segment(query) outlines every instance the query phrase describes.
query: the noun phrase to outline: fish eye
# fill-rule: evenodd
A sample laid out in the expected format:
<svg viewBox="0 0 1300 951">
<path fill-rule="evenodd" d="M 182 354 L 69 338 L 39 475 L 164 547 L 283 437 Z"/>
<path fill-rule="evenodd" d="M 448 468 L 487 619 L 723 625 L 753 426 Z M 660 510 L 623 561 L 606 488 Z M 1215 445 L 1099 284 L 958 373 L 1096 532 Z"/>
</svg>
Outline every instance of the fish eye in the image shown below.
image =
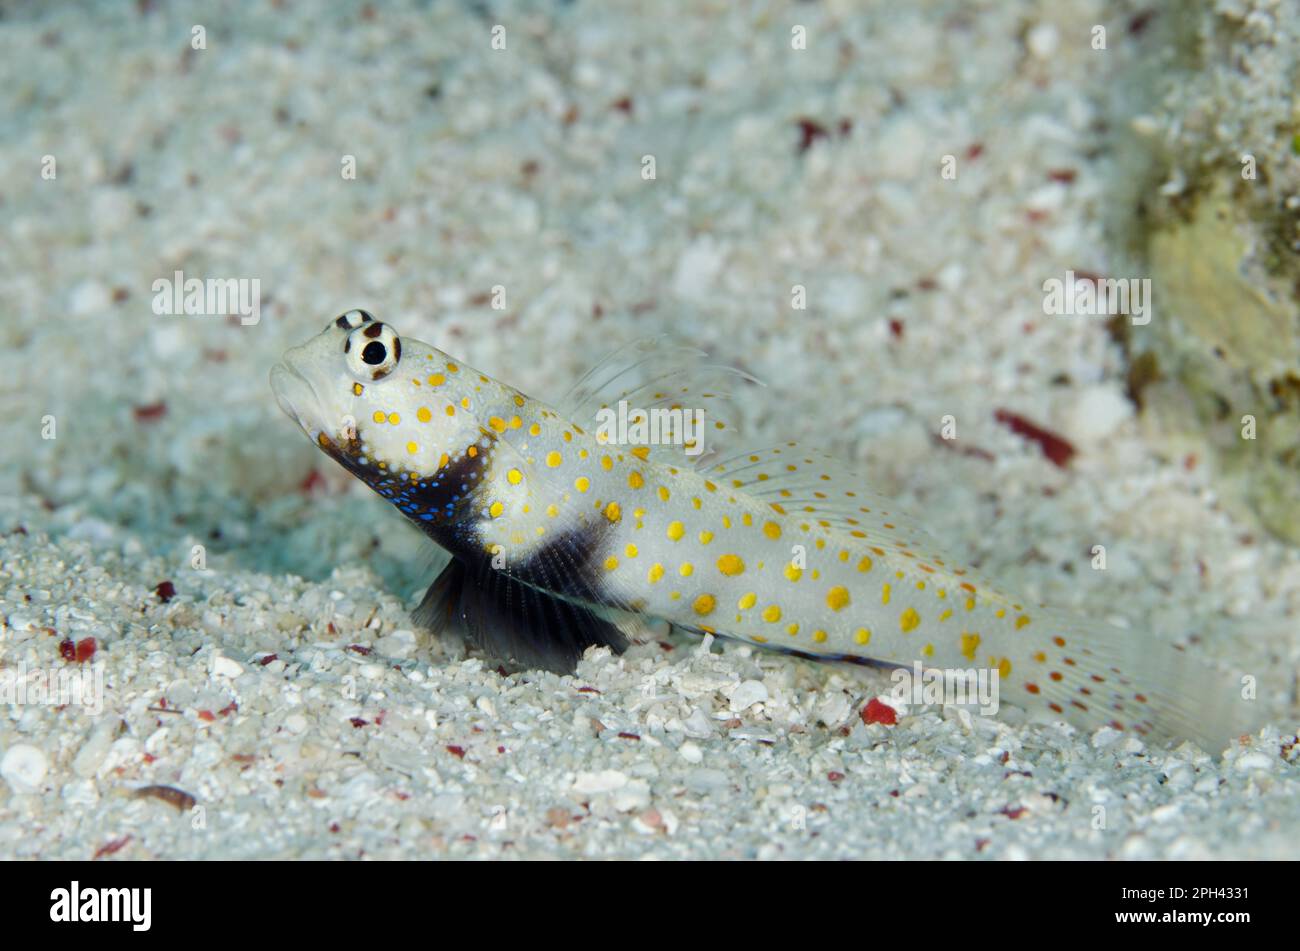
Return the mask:
<svg viewBox="0 0 1300 951">
<path fill-rule="evenodd" d="M 383 379 L 397 366 L 401 356 L 401 341 L 397 334 L 386 324 L 369 320 L 352 330 L 345 341 L 344 350 L 349 372 L 359 381 L 370 382 Z"/>
</svg>

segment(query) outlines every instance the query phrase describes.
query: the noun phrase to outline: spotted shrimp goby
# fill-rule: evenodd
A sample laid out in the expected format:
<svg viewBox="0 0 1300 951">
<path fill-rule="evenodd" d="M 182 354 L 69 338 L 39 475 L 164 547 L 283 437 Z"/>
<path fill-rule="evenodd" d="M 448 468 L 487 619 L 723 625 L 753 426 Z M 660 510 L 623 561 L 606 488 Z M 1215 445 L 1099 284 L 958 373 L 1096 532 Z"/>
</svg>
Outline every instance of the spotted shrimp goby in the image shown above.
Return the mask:
<svg viewBox="0 0 1300 951">
<path fill-rule="evenodd" d="M 600 363 L 552 408 L 424 343 L 406 339 L 364 311 L 352 309 L 274 366 L 270 382 L 280 405 L 319 448 L 385 498 L 451 557 L 414 612 L 417 623 L 438 632 L 457 626 L 484 653 L 530 666 L 569 673 L 588 646 L 626 649 L 628 622 L 637 616 L 661 618 L 690 631 L 722 635 L 807 656 L 939 669 L 987 668 L 998 672 L 1001 696 L 1041 719 L 1065 720 L 1085 730 L 1106 725 L 1160 739 L 1191 739 L 1215 751 L 1252 719 L 1232 680 L 1175 645 L 1089 618 L 1028 604 L 959 564 L 916 522 L 827 455 L 792 442 L 754 451 L 723 452 L 736 439 L 722 418 L 706 425 L 710 447 L 619 442 L 594 421 L 620 401 L 647 410 L 704 405 L 747 375 L 705 361 L 699 352 L 658 338 L 631 344 Z"/>
</svg>

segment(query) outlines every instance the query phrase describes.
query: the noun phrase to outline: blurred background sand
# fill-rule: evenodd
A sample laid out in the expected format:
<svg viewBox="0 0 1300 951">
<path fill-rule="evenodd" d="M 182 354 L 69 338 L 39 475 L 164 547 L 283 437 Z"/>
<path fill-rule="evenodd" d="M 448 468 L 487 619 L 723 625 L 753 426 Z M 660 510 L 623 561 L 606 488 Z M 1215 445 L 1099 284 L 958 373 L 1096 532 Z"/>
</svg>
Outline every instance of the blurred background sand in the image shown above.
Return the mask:
<svg viewBox="0 0 1300 951">
<path fill-rule="evenodd" d="M 59 644 L 92 638 L 107 690 L 101 718 L 74 706 L 0 705 L 0 855 L 44 857 L 437 856 L 948 857 L 1295 857 L 1300 826 L 1294 708 L 1300 557 L 1247 513 L 1221 503 L 1211 453 L 1198 435 L 1137 413 L 1125 345 L 1102 320 L 1043 315 L 1043 281 L 1066 273 L 1134 274 L 1112 224 L 1131 200 L 1136 165 L 1117 137 L 1143 103 L 1135 78 L 1166 53 L 1166 14 L 1127 2 L 954 3 L 681 3 L 643 13 L 635 3 L 323 3 L 4 5 L 0 28 L 0 394 L 0 678 L 65 665 Z M 1229 667 L 1257 675 L 1274 725 L 1227 752 L 1152 749 L 1129 737 L 908 709 L 895 727 L 865 724 L 858 711 L 889 686 L 884 675 L 650 629 L 625 657 L 589 656 L 574 678 L 501 673 L 453 643 L 423 643 L 406 614 L 430 578 L 431 556 L 395 513 L 319 455 L 277 410 L 265 374 L 282 352 L 356 305 L 540 398 L 556 398 L 584 368 L 629 339 L 664 332 L 761 377 L 741 406 L 753 443 L 806 439 L 850 460 L 983 568 L 1036 599 L 1110 615 L 1135 629 L 1180 639 Z M 152 283 L 175 273 L 260 280 L 260 321 L 154 315 Z M 1063 468 L 995 418 L 999 409 L 1020 413 L 1072 442 L 1077 454 Z M 184 789 L 197 811 L 132 794 L 151 783 Z M 1109 27 L 1105 52 L 1088 43 L 1096 24 Z M 1107 570 L 1091 570 L 1093 545 L 1107 547 Z M 791 308 L 792 286 L 806 287 L 807 310 Z M 959 438 L 938 438 L 949 414 Z"/>
</svg>

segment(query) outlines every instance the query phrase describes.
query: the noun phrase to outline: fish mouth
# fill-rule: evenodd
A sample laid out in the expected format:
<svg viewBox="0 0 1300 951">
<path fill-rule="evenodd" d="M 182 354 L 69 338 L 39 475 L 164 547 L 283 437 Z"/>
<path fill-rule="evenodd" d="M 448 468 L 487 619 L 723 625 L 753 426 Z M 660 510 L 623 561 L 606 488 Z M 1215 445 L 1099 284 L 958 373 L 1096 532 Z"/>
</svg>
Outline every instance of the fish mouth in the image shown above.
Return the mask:
<svg viewBox="0 0 1300 951">
<path fill-rule="evenodd" d="M 270 372 L 270 385 L 279 406 L 286 415 L 297 422 L 301 429 L 314 439 L 320 429 L 309 424 L 303 414 L 308 407 L 317 405 L 316 393 L 307 379 L 287 362 L 275 363 Z"/>
</svg>

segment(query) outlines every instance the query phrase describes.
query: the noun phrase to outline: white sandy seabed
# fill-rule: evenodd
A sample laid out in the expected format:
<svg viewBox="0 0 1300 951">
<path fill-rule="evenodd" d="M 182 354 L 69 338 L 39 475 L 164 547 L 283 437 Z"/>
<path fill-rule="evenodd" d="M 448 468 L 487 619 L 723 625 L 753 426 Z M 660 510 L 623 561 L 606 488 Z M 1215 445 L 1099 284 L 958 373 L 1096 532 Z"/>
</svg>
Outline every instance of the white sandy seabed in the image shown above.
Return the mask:
<svg viewBox="0 0 1300 951">
<path fill-rule="evenodd" d="M 851 4 L 684 4 L 680 16 L 603 4 L 495 4 L 490 18 L 471 7 L 378 4 L 344 14 L 305 2 L 196 16 L 167 3 L 6 10 L 0 71 L 3 344 L 0 348 L 0 685 L 77 665 L 60 654 L 93 637 L 105 711 L 33 703 L 0 705 L 0 855 L 22 857 L 1172 857 L 1296 857 L 1300 795 L 1291 693 L 1300 645 L 1300 556 L 1216 502 L 1213 466 L 1195 437 L 1152 431 L 1125 399 L 1122 358 L 1099 321 L 1043 316 L 1041 282 L 1070 268 L 1105 273 L 1113 263 L 1098 223 L 1107 200 L 1106 111 L 1124 96 L 1107 81 L 1142 49 L 1126 3 L 949 3 L 864 16 Z M 885 674 L 650 629 L 624 657 L 590 652 L 574 677 L 510 673 L 454 644 L 417 639 L 407 612 L 432 574 L 428 555 L 398 516 L 322 458 L 278 412 L 265 381 L 272 361 L 346 307 L 360 306 L 539 397 L 558 396 L 580 369 L 625 340 L 663 331 L 766 379 L 741 406 L 755 445 L 800 437 L 842 455 L 989 571 L 1025 594 L 1180 638 L 1224 665 L 1257 672 L 1275 724 L 1223 751 L 1157 748 L 1125 735 L 905 708 L 896 726 L 863 723 L 861 708 L 889 688 Z M 154 316 L 151 283 L 174 272 L 261 279 L 260 322 Z M 993 418 L 1006 406 L 1068 436 L 1080 451 L 1064 470 Z M 1092 24 L 1112 24 L 1110 49 L 1093 51 L 1085 38 Z M 958 419 L 957 451 L 934 436 L 945 413 Z M 184 791 L 173 803 L 137 792 L 153 784 Z M 808 288 L 808 310 L 789 308 L 792 284 Z M 1094 544 L 1108 547 L 1107 571 L 1089 570 Z M 806 26 L 809 49 L 790 50 L 791 26 Z M 206 50 L 188 49 L 195 22 L 206 26 Z M 340 178 L 342 156 L 356 156 L 357 180 Z M 493 24 L 506 26 L 507 49 L 490 48 Z M 957 157 L 957 178 L 939 177 L 942 156 Z M 493 285 L 506 287 L 506 310 L 487 303 Z M 57 158 L 57 179 L 39 176 L 44 155 Z"/>
</svg>

